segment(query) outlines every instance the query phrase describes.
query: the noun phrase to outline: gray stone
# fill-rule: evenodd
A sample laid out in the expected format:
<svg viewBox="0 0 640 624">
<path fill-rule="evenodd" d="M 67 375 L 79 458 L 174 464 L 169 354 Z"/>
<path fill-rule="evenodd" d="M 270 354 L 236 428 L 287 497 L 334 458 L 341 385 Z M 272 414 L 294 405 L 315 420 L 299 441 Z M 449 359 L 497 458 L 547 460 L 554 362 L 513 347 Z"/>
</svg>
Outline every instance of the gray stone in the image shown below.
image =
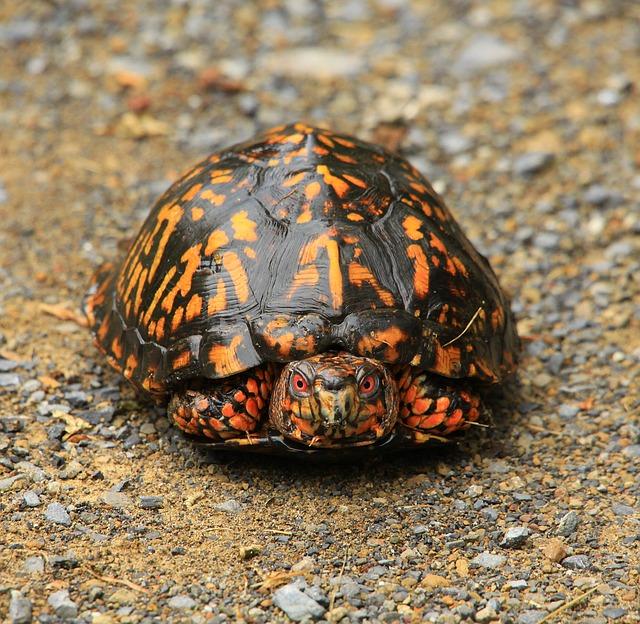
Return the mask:
<svg viewBox="0 0 640 624">
<path fill-rule="evenodd" d="M 563 419 L 571 419 L 575 417 L 580 412 L 580 408 L 576 405 L 566 404 L 566 403 L 560 405 L 558 409 L 558 415 Z"/>
<path fill-rule="evenodd" d="M 623 453 L 626 457 L 633 458 L 640 458 L 640 444 L 635 444 L 627 446 L 623 449 Z"/>
<path fill-rule="evenodd" d="M 579 523 L 579 518 L 578 514 L 574 511 L 570 511 L 562 517 L 558 525 L 556 532 L 559 536 L 567 537 L 574 533 Z"/>
<path fill-rule="evenodd" d="M 45 511 L 45 517 L 48 521 L 65 526 L 71 526 L 71 519 L 65 507 L 57 502 L 52 502 L 47 507 Z"/>
<path fill-rule="evenodd" d="M 276 606 L 286 613 L 289 618 L 295 621 L 301 621 L 308 618 L 319 618 L 324 614 L 325 608 L 306 594 L 293 582 L 276 590 L 273 595 L 273 601 Z"/>
<path fill-rule="evenodd" d="M 599 185 L 592 185 L 585 191 L 584 198 L 585 202 L 597 206 L 601 206 L 614 201 L 617 203 L 621 198 L 616 192 Z"/>
<path fill-rule="evenodd" d="M 18 367 L 19 363 L 13 360 L 5 359 L 0 357 L 0 372 L 7 372 L 12 370 Z"/>
<path fill-rule="evenodd" d="M 525 610 L 519 615 L 517 620 L 517 624 L 536 624 L 540 621 L 547 616 L 547 611 L 541 610 Z"/>
<path fill-rule="evenodd" d="M 278 51 L 263 55 L 259 63 L 264 68 L 276 75 L 282 75 L 296 77 L 311 77 L 321 80 L 329 80 L 339 77 L 349 77 L 357 74 L 363 69 L 364 57 L 357 55 L 351 54 L 338 48 L 324 47 L 299 47 L 297 48 L 290 48 L 282 52 Z"/>
<path fill-rule="evenodd" d="M 516 590 L 524 589 L 528 587 L 528 583 L 526 580 L 522 579 L 515 579 L 517 580 L 512 580 L 507 582 L 507 586 L 512 589 L 518 589 Z"/>
<path fill-rule="evenodd" d="M 12 624 L 29 624 L 32 620 L 32 606 L 30 600 L 22 595 L 20 591 L 12 590 L 9 605 L 9 622 Z"/>
<path fill-rule="evenodd" d="M 30 462 L 25 461 L 21 461 L 16 464 L 16 469 L 23 473 L 27 475 L 31 481 L 35 483 L 39 483 L 43 481 L 47 478 L 46 474 L 43 469 Z"/>
<path fill-rule="evenodd" d="M 497 612 L 491 606 L 486 606 L 476 612 L 475 616 L 475 620 L 481 623 L 485 622 L 489 622 L 497 618 Z"/>
<path fill-rule="evenodd" d="M 62 589 L 50 595 L 48 599 L 48 604 L 52 607 L 55 612 L 56 616 L 64 620 L 74 619 L 78 613 L 77 605 L 70 599 L 68 590 Z"/>
<path fill-rule="evenodd" d="M 611 619 L 618 619 L 624 616 L 628 613 L 627 609 L 619 607 L 608 607 L 603 610 L 603 615 Z"/>
<path fill-rule="evenodd" d="M 20 474 L 5 478 L 0 481 L 0 492 L 10 490 L 16 482 L 25 478 L 25 475 Z"/>
<path fill-rule="evenodd" d="M 591 568 L 591 563 L 589 557 L 585 555 L 573 555 L 563 559 L 561 562 L 561 565 L 566 568 L 576 570 L 585 570 Z"/>
<path fill-rule="evenodd" d="M 506 531 L 502 540 L 499 545 L 504 548 L 517 548 L 521 546 L 526 542 L 530 532 L 527 527 L 512 527 Z"/>
<path fill-rule="evenodd" d="M 72 569 L 78 566 L 78 559 L 74 551 L 70 550 L 63 555 L 55 555 L 50 558 L 49 562 L 52 568 Z"/>
<path fill-rule="evenodd" d="M 473 143 L 466 137 L 458 132 L 453 131 L 442 134 L 439 138 L 439 141 L 442 148 L 447 154 L 454 155 L 462 153 L 470 149 Z"/>
<path fill-rule="evenodd" d="M 0 419 L 0 429 L 8 433 L 16 433 L 20 431 L 24 430 L 25 426 L 28 422 L 26 418 L 17 416 L 2 416 Z"/>
<path fill-rule="evenodd" d="M 614 503 L 612 506 L 613 513 L 620 516 L 624 516 L 633 515 L 636 513 L 636 509 L 628 505 L 620 503 Z"/>
<path fill-rule="evenodd" d="M 41 503 L 40 499 L 37 493 L 31 490 L 30 490 L 23 493 L 23 500 L 24 504 L 28 507 L 38 507 Z"/>
<path fill-rule="evenodd" d="M 196 601 L 189 596 L 185 595 L 176 595 L 171 598 L 168 602 L 168 606 L 173 609 L 180 610 L 184 610 L 193 609 L 196 605 Z"/>
<path fill-rule="evenodd" d="M 25 573 L 32 574 L 38 574 L 44 572 L 44 559 L 39 556 L 31 556 L 26 559 L 23 565 L 23 569 Z"/>
<path fill-rule="evenodd" d="M 453 70 L 456 75 L 464 77 L 472 75 L 475 71 L 484 70 L 499 65 L 506 64 L 518 58 L 519 52 L 501 39 L 492 35 L 482 33 L 475 35 L 458 56 L 453 65 Z"/>
<path fill-rule="evenodd" d="M 140 499 L 139 506 L 144 509 L 158 509 L 163 507 L 163 496 L 141 496 Z"/>
<path fill-rule="evenodd" d="M 0 373 L 0 387 L 7 388 L 17 388 L 20 384 L 20 378 L 17 374 L 11 373 Z"/>
<path fill-rule="evenodd" d="M 502 555 L 495 555 L 485 551 L 472 559 L 470 563 L 472 567 L 480 567 L 484 568 L 493 569 L 501 567 L 506 561 L 506 557 Z"/>
<path fill-rule="evenodd" d="M 540 172 L 552 163 L 554 159 L 553 154 L 546 152 L 528 152 L 518 156 L 513 160 L 512 169 L 515 174 L 523 176 L 530 176 Z"/>
<path fill-rule="evenodd" d="M 125 493 L 111 490 L 103 493 L 102 497 L 102 501 L 107 505 L 111 507 L 118 508 L 124 508 L 132 506 L 133 502 L 129 496 Z"/>
<path fill-rule="evenodd" d="M 214 505 L 214 510 L 220 511 L 231 514 L 237 514 L 239 513 L 244 509 L 241 503 L 234 499 L 229 499 L 221 503 Z"/>
</svg>

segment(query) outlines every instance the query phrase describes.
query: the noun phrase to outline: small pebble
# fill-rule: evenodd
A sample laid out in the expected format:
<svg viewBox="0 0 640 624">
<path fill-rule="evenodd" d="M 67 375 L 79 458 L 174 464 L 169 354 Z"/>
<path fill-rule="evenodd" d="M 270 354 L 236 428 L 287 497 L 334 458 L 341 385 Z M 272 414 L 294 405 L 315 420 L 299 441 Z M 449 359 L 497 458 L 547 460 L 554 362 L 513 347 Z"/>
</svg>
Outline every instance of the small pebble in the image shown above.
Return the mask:
<svg viewBox="0 0 640 624">
<path fill-rule="evenodd" d="M 589 557 L 585 555 L 574 555 L 562 559 L 561 564 L 563 567 L 574 570 L 585 570 L 591 568 L 591 563 Z"/>
<path fill-rule="evenodd" d="M 47 601 L 48 603 L 53 609 L 57 617 L 63 620 L 69 620 L 75 618 L 78 613 L 78 609 L 76 603 L 71 600 L 69 596 L 69 591 L 65 589 L 62 589 L 50 595 Z"/>
<path fill-rule="evenodd" d="M 553 154 L 545 152 L 531 152 L 520 155 L 513 160 L 513 170 L 515 174 L 522 176 L 528 176 L 536 174 L 546 168 L 553 162 L 554 158 Z"/>
<path fill-rule="evenodd" d="M 189 610 L 194 608 L 197 604 L 195 600 L 189 596 L 185 595 L 176 595 L 171 598 L 167 603 L 170 608 L 177 610 Z"/>
<path fill-rule="evenodd" d="M 506 557 L 502 555 L 498 555 L 492 554 L 488 552 L 483 552 L 472 559 L 470 563 L 472 567 L 478 567 L 491 569 L 495 569 L 501 567 L 506 561 Z"/>
<path fill-rule="evenodd" d="M 562 517 L 558 525 L 556 533 L 560 536 L 567 537 L 574 533 L 579 523 L 579 518 L 578 514 L 574 511 L 570 511 Z"/>
<path fill-rule="evenodd" d="M 27 598 L 19 591 L 15 590 L 11 590 L 8 615 L 10 624 L 29 624 L 32 620 L 32 606 L 31 601 Z"/>
<path fill-rule="evenodd" d="M 241 503 L 234 499 L 229 499 L 225 501 L 214 505 L 214 510 L 232 514 L 237 514 L 243 511 L 243 507 Z"/>
<path fill-rule="evenodd" d="M 52 502 L 47 507 L 45 513 L 45 517 L 48 521 L 65 526 L 71 526 L 71 519 L 65 507 L 57 502 Z"/>
<path fill-rule="evenodd" d="M 308 618 L 320 618 L 325 612 L 325 608 L 302 591 L 299 588 L 295 583 L 291 583 L 276 590 L 273 595 L 273 601 L 276 606 L 286 613 L 289 618 L 294 621 L 301 621 Z"/>
<path fill-rule="evenodd" d="M 499 545 L 504 548 L 517 548 L 525 544 L 530 533 L 529 529 L 526 527 L 512 527 L 506 531 L 502 540 Z"/>
<path fill-rule="evenodd" d="M 154 496 L 149 495 L 140 497 L 139 506 L 144 509 L 159 509 L 163 507 L 163 500 L 164 500 L 162 496 Z"/>
</svg>

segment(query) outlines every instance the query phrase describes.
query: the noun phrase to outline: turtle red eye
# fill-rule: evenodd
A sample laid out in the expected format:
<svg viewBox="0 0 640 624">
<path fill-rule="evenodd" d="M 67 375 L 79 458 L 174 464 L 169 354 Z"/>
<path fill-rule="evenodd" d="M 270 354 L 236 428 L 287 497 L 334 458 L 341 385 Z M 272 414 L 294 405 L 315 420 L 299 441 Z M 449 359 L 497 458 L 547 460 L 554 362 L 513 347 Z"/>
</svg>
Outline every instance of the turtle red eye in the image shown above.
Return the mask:
<svg viewBox="0 0 640 624">
<path fill-rule="evenodd" d="M 361 379 L 359 383 L 359 391 L 361 396 L 366 397 L 370 397 L 374 395 L 378 389 L 380 382 L 379 378 L 376 374 L 370 373 Z"/>
<path fill-rule="evenodd" d="M 293 395 L 300 396 L 304 396 L 308 395 L 309 391 L 309 383 L 305 376 L 300 373 L 301 372 L 297 372 L 292 375 L 290 383 L 291 390 Z"/>
</svg>

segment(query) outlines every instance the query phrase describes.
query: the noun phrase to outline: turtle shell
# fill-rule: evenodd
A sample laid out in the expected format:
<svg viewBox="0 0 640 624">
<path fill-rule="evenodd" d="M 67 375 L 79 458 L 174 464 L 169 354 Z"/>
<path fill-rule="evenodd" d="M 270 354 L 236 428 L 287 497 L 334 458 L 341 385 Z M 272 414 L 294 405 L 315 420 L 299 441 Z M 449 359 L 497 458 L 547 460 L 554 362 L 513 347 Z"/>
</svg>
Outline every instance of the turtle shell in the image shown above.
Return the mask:
<svg viewBox="0 0 640 624">
<path fill-rule="evenodd" d="M 85 310 L 98 345 L 110 362 L 140 389 L 161 399 L 174 383 L 194 377 L 223 378 L 266 362 L 285 362 L 337 348 L 393 364 L 412 364 L 448 377 L 468 377 L 495 383 L 513 370 L 519 342 L 508 302 L 487 260 L 475 250 L 431 185 L 409 162 L 370 143 L 301 124 L 276 128 L 254 141 L 240 144 L 207 157 L 170 187 L 153 208 L 121 264 L 101 266 L 85 299 Z"/>
</svg>

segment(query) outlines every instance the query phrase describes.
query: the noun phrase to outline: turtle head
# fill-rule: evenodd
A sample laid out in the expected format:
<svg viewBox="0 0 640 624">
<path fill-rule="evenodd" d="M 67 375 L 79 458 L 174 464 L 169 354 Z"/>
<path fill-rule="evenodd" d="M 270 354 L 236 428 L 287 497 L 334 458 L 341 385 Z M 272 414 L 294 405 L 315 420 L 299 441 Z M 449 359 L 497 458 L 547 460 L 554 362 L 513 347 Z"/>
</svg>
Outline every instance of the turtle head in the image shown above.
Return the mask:
<svg viewBox="0 0 640 624">
<path fill-rule="evenodd" d="M 270 407 L 270 421 L 284 436 L 312 446 L 340 446 L 372 443 L 389 432 L 393 427 L 397 418 L 398 406 L 398 392 L 394 381 L 386 366 L 378 361 L 344 352 L 314 355 L 306 359 L 288 363 L 283 369 L 273 391 Z"/>
</svg>

